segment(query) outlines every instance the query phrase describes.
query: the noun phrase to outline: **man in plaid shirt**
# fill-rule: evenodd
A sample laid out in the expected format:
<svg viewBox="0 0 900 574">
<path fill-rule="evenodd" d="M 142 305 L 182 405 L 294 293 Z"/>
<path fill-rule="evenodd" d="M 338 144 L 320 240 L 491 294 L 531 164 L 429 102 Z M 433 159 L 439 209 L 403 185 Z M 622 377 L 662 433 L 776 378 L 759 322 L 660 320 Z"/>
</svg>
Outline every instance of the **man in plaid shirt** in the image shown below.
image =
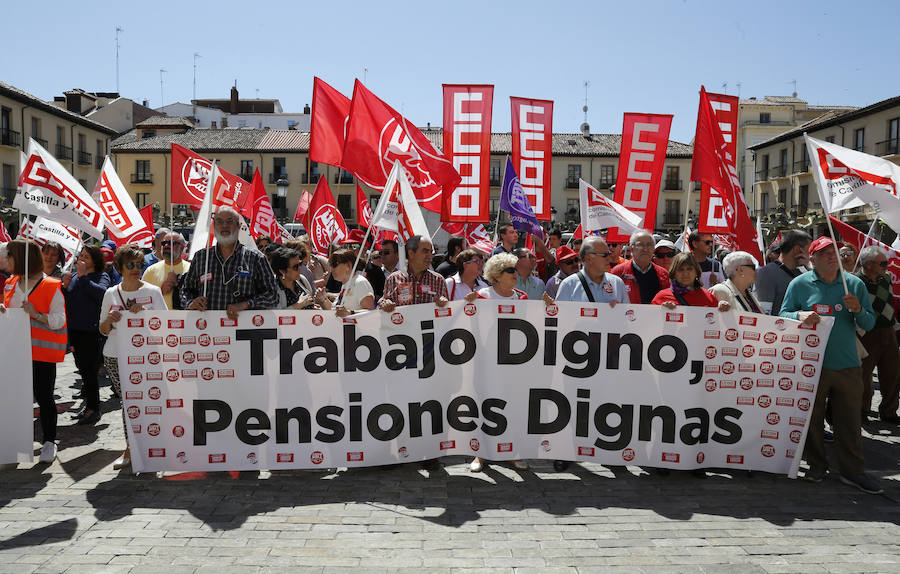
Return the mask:
<svg viewBox="0 0 900 574">
<path fill-rule="evenodd" d="M 239 312 L 249 309 L 267 309 L 277 305 L 277 287 L 272 269 L 261 253 L 249 250 L 238 242 L 241 218 L 238 212 L 230 207 L 220 207 L 213 218 L 216 245 L 197 252 L 185 278 L 181 293 L 182 308 L 196 311 L 225 310 L 229 318 L 236 319 Z"/>
<path fill-rule="evenodd" d="M 384 293 L 378 304 L 379 308 L 387 312 L 392 312 L 396 306 L 429 303 L 433 303 L 440 307 L 445 306 L 448 302 L 448 294 L 444 278 L 430 268 L 433 257 L 433 245 L 429 238 L 419 235 L 414 235 L 406 243 L 406 253 L 408 261 L 408 267 L 406 271 L 399 270 L 391 274 L 385 282 Z"/>
</svg>

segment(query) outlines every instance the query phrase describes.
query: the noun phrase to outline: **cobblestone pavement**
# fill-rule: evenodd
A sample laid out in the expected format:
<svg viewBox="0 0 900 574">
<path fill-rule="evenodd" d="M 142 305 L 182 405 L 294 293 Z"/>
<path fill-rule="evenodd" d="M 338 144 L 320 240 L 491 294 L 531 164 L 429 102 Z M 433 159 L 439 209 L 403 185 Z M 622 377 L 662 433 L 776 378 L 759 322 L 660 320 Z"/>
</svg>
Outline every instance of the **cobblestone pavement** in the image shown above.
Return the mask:
<svg viewBox="0 0 900 574">
<path fill-rule="evenodd" d="M 864 440 L 868 467 L 886 488 L 883 496 L 869 496 L 839 483 L 834 476 L 819 485 L 763 474 L 714 474 L 705 480 L 677 471 L 666 477 L 636 469 L 575 463 L 566 473 L 555 473 L 549 461 L 534 461 L 530 471 L 516 471 L 506 464 L 491 465 L 481 474 L 468 473 L 466 458 L 448 457 L 442 470 L 431 474 L 410 465 L 390 470 L 282 471 L 271 473 L 213 473 L 206 475 L 136 476 L 111 470 L 113 461 L 124 447 L 118 401 L 103 387 L 105 416 L 95 427 L 73 426 L 67 413 L 60 416 L 60 450 L 57 462 L 0 471 L 0 573 L 63 572 L 205 573 L 310 571 L 315 572 L 654 572 L 900 572 L 900 429 L 876 423 L 869 427 Z M 76 378 L 70 358 L 61 368 L 57 388 L 60 405 L 71 407 Z"/>
</svg>

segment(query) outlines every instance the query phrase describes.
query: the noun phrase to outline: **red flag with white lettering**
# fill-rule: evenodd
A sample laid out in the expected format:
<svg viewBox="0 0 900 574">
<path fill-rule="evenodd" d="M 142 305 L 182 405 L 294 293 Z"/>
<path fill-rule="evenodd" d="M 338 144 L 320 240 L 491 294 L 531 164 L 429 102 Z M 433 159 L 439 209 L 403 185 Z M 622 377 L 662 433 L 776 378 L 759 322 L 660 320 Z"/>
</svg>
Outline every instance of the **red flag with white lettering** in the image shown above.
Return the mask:
<svg viewBox="0 0 900 574">
<path fill-rule="evenodd" d="M 551 221 L 551 200 L 552 184 L 551 180 L 552 154 L 552 127 L 553 101 L 511 97 L 512 151 L 512 162 L 523 190 L 533 209 L 536 218 L 540 221 Z"/>
<path fill-rule="evenodd" d="M 443 89 L 444 106 L 443 119 L 443 150 L 461 177 L 461 183 L 450 193 L 444 193 L 440 221 L 453 222 L 488 222 L 490 218 L 490 150 L 493 85 L 452 85 L 444 84 Z"/>
<path fill-rule="evenodd" d="M 5 225 L 0 220 L 0 242 L 8 242 L 12 240 Z"/>
<path fill-rule="evenodd" d="M 341 166 L 344 145 L 348 118 L 350 111 L 351 100 L 319 78 L 315 76 L 312 101 L 309 156 L 310 160 L 336 166 Z"/>
<path fill-rule="evenodd" d="M 726 196 L 719 190 L 712 187 L 707 183 L 701 183 L 700 218 L 698 224 L 698 231 L 702 233 L 733 235 L 735 230 L 730 226 L 726 214 L 729 209 L 733 210 L 733 206 L 726 205 Z M 726 146 L 726 151 L 735 159 L 737 150 L 737 124 L 739 104 L 739 99 L 735 96 L 712 93 L 707 93 L 718 126 L 722 133 Z M 721 242 L 717 237 L 717 244 Z"/>
<path fill-rule="evenodd" d="M 614 201 L 629 211 L 641 217 L 643 221 L 637 226 L 652 232 L 655 228 L 655 220 L 671 125 L 673 116 L 668 114 L 649 114 L 625 113 L 623 120 L 623 126 L 618 173 L 614 195 Z M 612 228 L 607 231 L 607 241 L 628 242 L 631 230 Z"/>
<path fill-rule="evenodd" d="M 316 188 L 311 200 L 307 214 L 309 225 L 306 226 L 313 246 L 317 253 L 327 254 L 330 245 L 334 242 L 344 239 L 349 233 L 344 220 L 336 205 L 334 198 L 325 177 L 320 177 Z"/>
<path fill-rule="evenodd" d="M 372 212 L 370 204 L 358 183 L 356 187 L 357 209 L 357 216 L 358 224 L 366 228 L 370 227 L 370 223 L 372 216 Z"/>
<path fill-rule="evenodd" d="M 176 204 L 184 204 L 199 208 L 202 204 L 207 189 L 211 166 L 211 161 L 188 149 L 173 143 L 171 147 L 171 203 Z M 227 191 L 227 195 L 216 199 L 220 205 L 228 205 L 235 208 L 245 217 L 249 217 L 247 202 L 250 190 L 250 184 L 242 178 L 234 175 L 219 167 L 218 171 Z"/>
<path fill-rule="evenodd" d="M 376 96 L 357 80 L 354 89 L 347 136 L 343 154 L 343 167 L 354 174 L 366 184 L 377 189 L 383 189 L 395 161 L 401 161 L 420 207 L 437 213 L 441 212 L 442 192 L 451 193 L 460 182 L 461 178 L 448 158 L 435 148 L 430 141 L 418 128 Z"/>
<path fill-rule="evenodd" d="M 736 241 L 741 250 L 748 252 L 759 261 L 764 261 L 757 242 L 755 225 L 750 219 L 737 176 L 734 160 L 734 156 L 730 154 L 714 113 L 705 89 L 701 87 L 700 99 L 694 145 L 691 174 L 691 180 L 703 182 L 722 193 L 725 206 L 724 213 L 729 222 L 729 228 L 736 234 Z"/>
<path fill-rule="evenodd" d="M 839 219 L 829 215 L 833 228 L 840 236 L 843 241 L 852 244 L 858 253 L 865 247 L 872 246 L 877 246 L 882 248 L 887 252 L 888 262 L 888 267 L 885 271 L 890 275 L 892 282 L 892 289 L 894 297 L 900 297 L 900 254 L 891 247 L 869 236 L 865 233 L 845 223 Z"/>
<path fill-rule="evenodd" d="M 138 210 L 117 174 L 108 155 L 104 161 L 100 174 L 93 193 L 93 199 L 99 204 L 105 218 L 110 239 L 114 241 L 117 247 L 127 244 L 134 243 L 143 248 L 151 248 L 154 237 L 154 230 L 152 222 L 152 212 L 149 226 Z"/>
<path fill-rule="evenodd" d="M 272 206 L 258 169 L 256 169 L 252 178 L 249 204 L 250 216 L 249 231 L 254 240 L 263 235 L 267 236 L 277 243 L 282 243 L 283 237 L 286 233 L 276 220 Z"/>
</svg>

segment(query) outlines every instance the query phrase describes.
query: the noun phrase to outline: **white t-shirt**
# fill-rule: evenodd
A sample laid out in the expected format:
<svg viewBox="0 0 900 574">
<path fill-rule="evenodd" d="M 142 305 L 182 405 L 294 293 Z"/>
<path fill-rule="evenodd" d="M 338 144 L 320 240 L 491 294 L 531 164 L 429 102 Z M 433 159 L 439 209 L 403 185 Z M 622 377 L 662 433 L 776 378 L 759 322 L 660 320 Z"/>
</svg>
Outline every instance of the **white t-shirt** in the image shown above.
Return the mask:
<svg viewBox="0 0 900 574">
<path fill-rule="evenodd" d="M 519 300 L 522 296 L 520 292 L 514 290 L 511 296 L 503 296 L 496 291 L 493 287 L 486 287 L 479 290 L 478 293 L 482 298 L 493 299 Z"/>
<path fill-rule="evenodd" d="M 466 295 L 473 291 L 468 285 L 461 280 L 459 272 L 451 277 L 446 278 L 445 282 L 450 300 L 459 300 L 464 299 Z M 474 281 L 475 291 L 487 287 L 487 284 L 479 277 Z"/>
<path fill-rule="evenodd" d="M 128 302 L 132 300 L 147 310 L 168 310 L 160 288 L 144 281 L 142 287 L 135 291 L 127 291 L 119 285 L 107 289 L 102 302 L 100 312 L 100 323 L 104 322 L 111 311 L 120 311 L 122 315 L 121 322 L 133 314 L 125 309 Z M 117 350 L 118 334 L 120 330 L 115 323 L 113 328 L 110 332 L 103 350 L 103 356 L 114 358 L 118 357 Z"/>
<path fill-rule="evenodd" d="M 374 291 L 371 285 L 362 273 L 356 273 L 342 289 L 343 296 L 340 304 L 351 311 L 369 310 L 362 307 L 361 301 L 368 296 L 374 297 Z"/>
</svg>

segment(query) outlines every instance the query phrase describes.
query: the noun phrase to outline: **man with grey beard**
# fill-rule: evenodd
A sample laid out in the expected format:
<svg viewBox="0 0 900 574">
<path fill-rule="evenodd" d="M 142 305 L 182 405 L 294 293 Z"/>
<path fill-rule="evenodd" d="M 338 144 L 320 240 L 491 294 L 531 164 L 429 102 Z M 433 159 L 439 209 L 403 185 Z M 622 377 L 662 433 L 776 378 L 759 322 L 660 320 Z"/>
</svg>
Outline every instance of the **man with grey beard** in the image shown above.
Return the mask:
<svg viewBox="0 0 900 574">
<path fill-rule="evenodd" d="M 239 213 L 231 207 L 220 207 L 213 217 L 213 227 L 216 244 L 195 254 L 183 285 L 181 295 L 183 309 L 200 311 L 213 310 L 225 310 L 229 318 L 236 319 L 239 312 L 249 309 L 268 309 L 277 304 L 277 288 L 273 271 L 266 259 L 261 253 L 249 250 L 237 241 L 242 221 Z"/>
</svg>

